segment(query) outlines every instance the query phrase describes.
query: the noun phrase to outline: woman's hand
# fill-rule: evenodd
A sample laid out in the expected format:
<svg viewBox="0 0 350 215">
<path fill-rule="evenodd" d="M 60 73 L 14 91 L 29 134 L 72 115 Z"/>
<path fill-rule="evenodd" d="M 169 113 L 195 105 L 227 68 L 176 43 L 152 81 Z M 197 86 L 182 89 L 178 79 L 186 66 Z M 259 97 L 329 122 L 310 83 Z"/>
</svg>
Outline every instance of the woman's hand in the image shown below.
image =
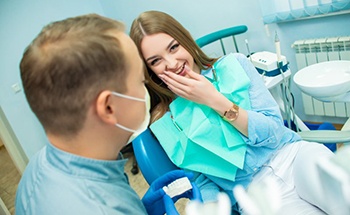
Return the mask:
<svg viewBox="0 0 350 215">
<path fill-rule="evenodd" d="M 210 81 L 203 76 L 198 74 L 191 70 L 186 66 L 185 71 L 186 69 L 186 77 L 178 75 L 172 72 L 165 71 L 164 74 L 158 75 L 167 85 L 169 89 L 177 95 L 197 103 L 206 105 L 210 106 L 211 102 L 221 96 L 222 96 L 215 88 L 210 82 Z"/>
<path fill-rule="evenodd" d="M 186 69 L 186 77 L 178 75 L 174 73 L 165 71 L 164 74 L 158 75 L 167 85 L 170 90 L 179 96 L 200 104 L 203 104 L 210 107 L 214 110 L 220 115 L 223 116 L 226 110 L 232 107 L 232 102 L 219 92 L 210 82 L 210 81 L 203 76 L 187 68 Z M 239 117 L 234 121 L 230 123 L 245 136 L 248 136 L 248 114 L 246 110 L 240 108 L 240 112 Z"/>
</svg>

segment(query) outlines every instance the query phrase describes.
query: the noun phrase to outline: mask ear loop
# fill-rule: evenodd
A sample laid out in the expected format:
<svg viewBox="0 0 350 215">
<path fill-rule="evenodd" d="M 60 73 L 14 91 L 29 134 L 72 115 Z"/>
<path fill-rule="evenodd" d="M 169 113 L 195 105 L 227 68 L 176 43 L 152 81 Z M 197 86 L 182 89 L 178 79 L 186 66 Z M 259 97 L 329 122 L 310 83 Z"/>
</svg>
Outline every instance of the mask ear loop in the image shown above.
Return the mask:
<svg viewBox="0 0 350 215">
<path fill-rule="evenodd" d="M 117 124 L 114 125 L 125 130 L 131 133 L 133 133 L 137 131 L 132 129 L 131 129 L 117 123 Z"/>
<path fill-rule="evenodd" d="M 145 99 L 142 99 L 126 95 L 115 92 L 111 92 L 113 95 L 118 96 L 120 97 L 129 99 L 142 102 L 145 102 Z"/>
<path fill-rule="evenodd" d="M 142 102 L 146 102 L 146 99 L 142 99 L 126 95 L 115 92 L 111 92 L 113 95 L 124 98 L 128 99 Z M 136 130 L 128 128 L 124 126 L 117 123 L 116 125 L 115 123 L 116 126 L 125 130 L 132 133 L 136 132 Z"/>
</svg>

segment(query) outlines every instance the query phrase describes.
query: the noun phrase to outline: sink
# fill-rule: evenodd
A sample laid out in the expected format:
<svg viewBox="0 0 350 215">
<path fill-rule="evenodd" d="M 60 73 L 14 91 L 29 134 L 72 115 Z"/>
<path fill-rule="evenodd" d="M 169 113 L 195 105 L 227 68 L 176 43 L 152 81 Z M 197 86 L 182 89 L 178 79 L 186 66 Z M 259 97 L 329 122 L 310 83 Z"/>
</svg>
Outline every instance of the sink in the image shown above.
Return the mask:
<svg viewBox="0 0 350 215">
<path fill-rule="evenodd" d="M 350 61 L 343 60 L 337 61 L 330 61 L 314 64 L 304 68 L 300 70 L 294 75 L 293 79 L 295 83 L 304 93 L 309 95 L 319 100 L 326 102 L 333 102 L 337 101 L 348 102 L 350 101 Z"/>
</svg>

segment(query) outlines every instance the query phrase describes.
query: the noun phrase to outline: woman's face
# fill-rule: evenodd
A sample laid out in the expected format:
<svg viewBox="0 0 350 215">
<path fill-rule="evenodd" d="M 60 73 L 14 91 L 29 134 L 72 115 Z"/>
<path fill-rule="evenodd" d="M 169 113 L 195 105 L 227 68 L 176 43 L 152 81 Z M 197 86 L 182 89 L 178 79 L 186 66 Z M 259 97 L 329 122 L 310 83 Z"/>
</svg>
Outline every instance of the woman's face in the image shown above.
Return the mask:
<svg viewBox="0 0 350 215">
<path fill-rule="evenodd" d="M 186 72 L 184 72 L 185 64 L 196 73 L 200 73 L 199 67 L 194 63 L 194 59 L 187 50 L 178 43 L 174 38 L 167 34 L 163 33 L 156 33 L 158 34 L 148 35 L 144 37 L 141 43 L 141 48 L 143 56 L 146 62 L 148 67 L 157 75 L 162 74 L 166 71 L 173 72 L 182 76 L 186 76 Z"/>
</svg>

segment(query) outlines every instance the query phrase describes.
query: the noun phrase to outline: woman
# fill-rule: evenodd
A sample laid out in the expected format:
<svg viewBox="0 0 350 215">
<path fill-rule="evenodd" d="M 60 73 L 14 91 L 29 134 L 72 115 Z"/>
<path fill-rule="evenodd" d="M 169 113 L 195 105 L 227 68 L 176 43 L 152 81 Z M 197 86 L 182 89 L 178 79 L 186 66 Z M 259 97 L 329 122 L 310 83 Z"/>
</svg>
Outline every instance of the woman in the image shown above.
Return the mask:
<svg viewBox="0 0 350 215">
<path fill-rule="evenodd" d="M 237 161 L 236 168 L 229 169 L 225 168 L 219 173 L 220 166 L 214 167 L 215 171 L 204 172 L 191 169 L 196 173 L 195 181 L 199 187 L 204 201 L 214 201 L 218 192 L 224 191 L 230 196 L 233 210 L 238 210 L 232 191 L 236 185 L 242 185 L 247 188 L 252 181 L 258 182 L 272 176 L 282 191 L 282 208 L 284 213 L 297 214 L 298 212 L 318 214 L 322 214 L 327 210 L 324 206 L 316 169 L 314 164 L 317 157 L 325 157 L 333 155 L 327 148 L 320 144 L 303 141 L 297 133 L 285 127 L 277 104 L 265 86 L 260 76 L 248 59 L 242 54 L 230 54 L 217 59 L 208 57 L 196 44 L 188 31 L 172 17 L 165 13 L 157 11 L 147 11 L 139 15 L 133 22 L 130 33 L 147 67 L 146 77 L 149 81 L 148 86 L 152 99 L 151 118 L 152 126 L 165 120 L 174 121 L 175 127 L 182 131 L 193 125 L 189 123 L 179 125 L 176 120 L 182 117 L 184 123 L 186 118 L 196 120 L 203 117 L 196 113 L 206 113 L 209 123 L 204 120 L 200 122 L 197 134 L 187 133 L 187 138 L 194 139 L 209 132 L 218 127 L 217 132 L 226 131 L 223 135 L 233 135 L 226 139 L 227 146 L 231 144 L 231 140 L 236 143 L 242 143 L 237 146 L 244 156 Z M 176 129 L 168 127 L 159 132 L 161 126 L 154 126 L 153 131 L 167 152 L 169 146 L 163 143 L 175 137 L 159 139 L 163 134 Z M 217 143 L 211 139 L 214 135 L 208 135 L 204 139 L 208 138 L 212 145 Z M 233 158 L 240 155 L 233 149 Z M 191 161 L 193 165 L 200 163 L 202 161 Z M 229 151 L 229 147 L 225 147 L 225 152 Z M 240 167 L 239 162 L 243 162 Z"/>
</svg>

